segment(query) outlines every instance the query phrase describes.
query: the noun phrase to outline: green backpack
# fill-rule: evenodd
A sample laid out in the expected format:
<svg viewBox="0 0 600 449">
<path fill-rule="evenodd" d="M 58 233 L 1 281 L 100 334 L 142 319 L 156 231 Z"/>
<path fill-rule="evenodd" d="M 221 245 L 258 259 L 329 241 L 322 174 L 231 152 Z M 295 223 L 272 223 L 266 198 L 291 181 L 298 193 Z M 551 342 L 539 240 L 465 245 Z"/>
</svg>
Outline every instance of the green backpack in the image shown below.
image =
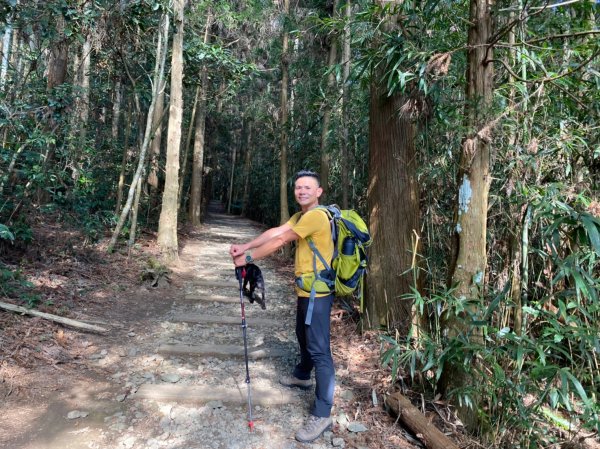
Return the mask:
<svg viewBox="0 0 600 449">
<path fill-rule="evenodd" d="M 373 242 L 367 226 L 360 216 L 353 210 L 340 210 L 337 205 L 316 207 L 325 212 L 330 220 L 332 237 L 334 244 L 334 251 L 331 265 L 326 261 L 317 249 L 312 240 L 308 237 L 307 241 L 314 254 L 313 259 L 314 272 L 305 274 L 296 279 L 296 283 L 303 291 L 310 292 L 309 303 L 305 324 L 311 325 L 312 313 L 316 293 L 333 293 L 337 296 L 349 296 L 358 291 L 357 295 L 362 304 L 363 278 L 367 268 L 367 261 L 366 248 Z M 317 272 L 316 264 L 317 257 L 326 269 Z"/>
</svg>

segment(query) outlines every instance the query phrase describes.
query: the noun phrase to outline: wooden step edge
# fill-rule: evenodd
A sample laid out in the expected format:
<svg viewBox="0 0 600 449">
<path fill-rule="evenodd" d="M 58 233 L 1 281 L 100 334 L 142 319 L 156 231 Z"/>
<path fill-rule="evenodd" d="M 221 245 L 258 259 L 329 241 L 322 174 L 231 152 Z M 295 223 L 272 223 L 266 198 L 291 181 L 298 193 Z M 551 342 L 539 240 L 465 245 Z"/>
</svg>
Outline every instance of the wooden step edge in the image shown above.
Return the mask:
<svg viewBox="0 0 600 449">
<path fill-rule="evenodd" d="M 237 388 L 232 387 L 198 386 L 181 385 L 159 384 L 143 384 L 131 397 L 135 399 L 148 399 L 158 401 L 166 401 L 196 403 L 202 404 L 214 401 L 220 401 L 224 404 L 243 405 L 247 403 L 247 387 L 243 384 Z M 291 392 L 286 392 L 273 388 L 256 388 L 251 386 L 252 404 L 264 406 L 283 405 L 300 401 L 301 397 Z"/>
</svg>

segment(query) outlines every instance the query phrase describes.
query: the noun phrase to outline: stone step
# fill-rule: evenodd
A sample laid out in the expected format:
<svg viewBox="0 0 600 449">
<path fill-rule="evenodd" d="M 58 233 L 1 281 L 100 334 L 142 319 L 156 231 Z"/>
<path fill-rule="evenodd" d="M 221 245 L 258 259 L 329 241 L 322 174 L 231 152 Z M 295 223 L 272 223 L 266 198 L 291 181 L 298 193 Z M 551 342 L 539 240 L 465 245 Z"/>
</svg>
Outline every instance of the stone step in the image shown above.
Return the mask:
<svg viewBox="0 0 600 449">
<path fill-rule="evenodd" d="M 241 317 L 215 316 L 193 313 L 186 314 L 181 314 L 175 315 L 171 321 L 178 322 L 182 322 L 198 324 L 218 324 L 241 325 Z M 280 326 L 284 323 L 280 320 L 264 318 L 247 317 L 246 322 L 248 326 Z"/>
<path fill-rule="evenodd" d="M 232 262 L 230 265 L 231 269 L 209 269 L 211 268 L 203 269 L 196 269 L 194 272 L 195 277 L 199 278 L 210 277 L 229 276 L 233 278 L 235 277 L 234 273 L 235 273 Z"/>
<path fill-rule="evenodd" d="M 196 345 L 174 344 L 165 344 L 158 347 L 158 352 L 162 354 L 179 355 L 187 355 L 210 356 L 226 358 L 233 357 L 244 357 L 244 350 L 243 345 L 222 345 L 204 344 Z M 290 352 L 280 348 L 248 348 L 248 355 L 249 359 L 254 360 L 271 357 L 283 357 L 288 355 Z"/>
<path fill-rule="evenodd" d="M 190 293 L 185 295 L 184 297 L 186 301 L 214 302 L 225 303 L 240 303 L 239 297 L 218 296 L 214 295 L 210 295 L 194 293 Z"/>
<path fill-rule="evenodd" d="M 171 401 L 203 404 L 212 401 L 220 401 L 224 404 L 239 405 L 243 405 L 247 404 L 247 387 L 243 384 L 236 388 L 219 387 L 209 386 L 194 386 L 159 384 L 143 384 L 132 397 L 138 399 L 150 399 L 158 401 Z M 301 397 L 294 393 L 280 391 L 276 389 L 258 388 L 251 387 L 252 403 L 255 405 L 267 406 L 280 405 L 297 402 L 300 402 Z"/>
<path fill-rule="evenodd" d="M 197 265 L 190 267 L 193 269 L 216 269 L 223 270 L 230 269 L 233 274 L 235 269 L 232 259 L 226 260 L 225 259 L 219 260 L 215 259 L 211 260 L 200 260 L 196 259 Z"/>
<path fill-rule="evenodd" d="M 230 232 L 220 231 L 209 231 L 205 232 L 202 232 L 201 237 L 209 241 L 212 238 L 223 239 L 240 240 L 250 240 L 258 236 L 255 233 L 251 234 L 234 233 Z"/>
<path fill-rule="evenodd" d="M 192 285 L 195 287 L 220 288 L 235 288 L 239 290 L 239 285 L 238 281 L 234 277 L 234 272 L 232 269 L 232 281 L 214 280 L 201 280 L 201 279 L 194 281 Z"/>
</svg>

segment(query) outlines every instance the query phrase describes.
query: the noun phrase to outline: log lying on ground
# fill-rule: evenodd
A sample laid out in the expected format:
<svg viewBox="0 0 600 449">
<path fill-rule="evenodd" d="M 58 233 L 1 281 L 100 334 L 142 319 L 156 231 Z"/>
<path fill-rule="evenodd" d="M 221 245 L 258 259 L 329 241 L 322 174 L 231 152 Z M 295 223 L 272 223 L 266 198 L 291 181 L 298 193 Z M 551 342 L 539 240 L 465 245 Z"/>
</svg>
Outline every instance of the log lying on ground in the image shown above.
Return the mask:
<svg viewBox="0 0 600 449">
<path fill-rule="evenodd" d="M 402 423 L 415 434 L 418 439 L 429 449 L 459 449 L 459 447 L 454 443 L 439 430 L 404 396 L 399 391 L 385 397 L 385 403 L 399 418 Z"/>
<path fill-rule="evenodd" d="M 40 317 L 51 321 L 60 323 L 69 326 L 81 329 L 102 333 L 108 332 L 108 330 L 104 328 L 79 321 L 63 317 L 42 312 L 33 309 L 29 309 L 19 306 L 2 302 L 0 302 L 0 308 L 17 313 L 25 314 Z"/>
</svg>

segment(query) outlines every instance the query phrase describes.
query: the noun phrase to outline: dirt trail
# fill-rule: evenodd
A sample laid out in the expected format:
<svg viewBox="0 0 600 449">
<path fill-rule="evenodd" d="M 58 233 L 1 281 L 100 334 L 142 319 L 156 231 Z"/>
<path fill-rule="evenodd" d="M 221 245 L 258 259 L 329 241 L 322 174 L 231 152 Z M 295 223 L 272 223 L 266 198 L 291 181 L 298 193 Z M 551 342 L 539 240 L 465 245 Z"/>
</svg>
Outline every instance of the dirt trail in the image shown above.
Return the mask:
<svg viewBox="0 0 600 449">
<path fill-rule="evenodd" d="M 83 356 L 74 361 L 80 369 L 66 369 L 58 365 L 35 372 L 14 368 L 8 375 L 5 371 L 0 398 L 6 398 L 0 409 L 0 447 L 15 449 L 78 449 L 243 448 L 292 449 L 308 446 L 296 442 L 293 435 L 308 413 L 312 393 L 287 389 L 278 384 L 277 378 L 293 368 L 297 355 L 294 327 L 295 301 L 290 278 L 277 272 L 274 261 L 261 261 L 267 292 L 267 309 L 246 303 L 252 399 L 256 432 L 250 433 L 247 426 L 247 396 L 238 287 L 227 251 L 232 242 L 245 240 L 261 232 L 254 222 L 213 212 L 199 231 L 185 242 L 182 248 L 180 265 L 174 269 L 172 285 L 124 291 L 105 299 L 111 305 L 103 319 L 112 325 L 108 336 L 78 334 L 75 343 Z M 344 436 L 327 433 L 310 447 L 342 447 L 362 432 L 368 432 L 368 426 L 354 421 L 340 409 L 334 409 L 337 432 L 344 429 Z M 335 397 L 350 398 L 357 392 L 339 382 Z M 367 447 L 356 443 L 349 447 Z"/>
</svg>

